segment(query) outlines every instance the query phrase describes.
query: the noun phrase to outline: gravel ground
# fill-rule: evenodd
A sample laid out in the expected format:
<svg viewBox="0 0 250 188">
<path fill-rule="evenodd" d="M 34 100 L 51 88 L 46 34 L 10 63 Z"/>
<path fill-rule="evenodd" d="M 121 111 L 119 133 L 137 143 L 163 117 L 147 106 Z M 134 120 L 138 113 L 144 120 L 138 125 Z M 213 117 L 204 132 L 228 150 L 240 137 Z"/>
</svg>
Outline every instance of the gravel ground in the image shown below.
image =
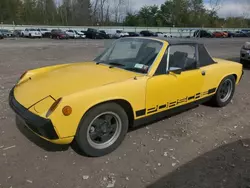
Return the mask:
<svg viewBox="0 0 250 188">
<path fill-rule="evenodd" d="M 224 188 L 245 188 L 250 187 L 250 119 L 249 115 L 250 91 L 250 71 L 246 69 L 243 80 L 237 88 L 234 99 L 227 107 L 219 109 L 202 105 L 198 107 L 175 116 L 130 132 L 121 146 L 114 152 L 106 156 L 98 158 L 88 158 L 80 155 L 71 146 L 59 146 L 48 143 L 32 134 L 17 120 L 8 105 L 8 92 L 23 71 L 28 69 L 61 63 L 76 62 L 90 60 L 98 54 L 108 42 L 104 40 L 77 40 L 59 41 L 47 39 L 19 39 L 17 40 L 0 40 L 0 47 L 0 182 L 0 188 L 43 188 L 47 187 L 72 188 L 97 188 L 101 187 L 134 188 L 146 187 L 151 188 Z M 210 53 L 215 57 L 238 61 L 240 48 L 247 39 L 204 39 Z"/>
</svg>

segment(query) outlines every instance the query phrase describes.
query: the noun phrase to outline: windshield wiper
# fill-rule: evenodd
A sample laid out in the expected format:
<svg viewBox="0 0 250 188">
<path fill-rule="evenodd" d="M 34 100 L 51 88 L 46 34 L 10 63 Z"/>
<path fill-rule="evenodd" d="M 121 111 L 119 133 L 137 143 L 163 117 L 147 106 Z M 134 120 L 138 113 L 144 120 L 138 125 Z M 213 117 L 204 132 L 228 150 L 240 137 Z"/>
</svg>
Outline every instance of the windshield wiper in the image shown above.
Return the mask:
<svg viewBox="0 0 250 188">
<path fill-rule="evenodd" d="M 110 65 L 109 68 L 113 68 L 115 66 L 124 67 L 125 65 L 120 63 L 114 62 L 109 62 L 109 63 L 104 61 L 103 61 L 96 62 L 97 65 L 101 63 L 104 64 Z"/>
</svg>

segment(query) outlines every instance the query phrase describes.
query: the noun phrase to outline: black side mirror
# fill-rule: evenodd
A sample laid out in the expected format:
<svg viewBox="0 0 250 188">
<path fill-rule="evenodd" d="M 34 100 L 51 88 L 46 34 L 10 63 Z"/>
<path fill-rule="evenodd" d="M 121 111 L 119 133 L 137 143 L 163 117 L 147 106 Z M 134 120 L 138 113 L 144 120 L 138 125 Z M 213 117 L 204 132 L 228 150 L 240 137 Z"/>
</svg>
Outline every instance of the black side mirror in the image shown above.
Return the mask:
<svg viewBox="0 0 250 188">
<path fill-rule="evenodd" d="M 168 72 L 176 74 L 181 74 L 182 70 L 183 72 L 182 68 L 178 67 L 170 67 L 169 71 Z"/>
</svg>

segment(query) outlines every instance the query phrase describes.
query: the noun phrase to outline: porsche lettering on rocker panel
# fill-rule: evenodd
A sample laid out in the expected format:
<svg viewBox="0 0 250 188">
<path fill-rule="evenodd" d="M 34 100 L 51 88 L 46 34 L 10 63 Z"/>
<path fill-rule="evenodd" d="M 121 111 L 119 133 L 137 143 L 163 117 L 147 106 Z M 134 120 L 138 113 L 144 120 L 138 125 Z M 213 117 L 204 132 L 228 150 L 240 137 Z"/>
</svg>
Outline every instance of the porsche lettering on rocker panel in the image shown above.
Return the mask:
<svg viewBox="0 0 250 188">
<path fill-rule="evenodd" d="M 165 104 L 161 104 L 154 107 L 148 109 L 144 109 L 137 111 L 136 112 L 136 116 L 139 117 L 146 115 L 148 115 L 152 114 L 156 112 L 167 110 L 178 106 L 187 104 L 191 101 L 193 102 L 202 98 L 205 98 L 212 94 L 214 94 L 216 90 L 216 88 L 212 88 L 207 91 L 199 93 L 196 94 L 192 96 L 188 96 L 184 98 L 180 99 L 178 99 L 175 101 L 169 102 Z M 195 101 L 192 101 L 193 100 Z"/>
</svg>

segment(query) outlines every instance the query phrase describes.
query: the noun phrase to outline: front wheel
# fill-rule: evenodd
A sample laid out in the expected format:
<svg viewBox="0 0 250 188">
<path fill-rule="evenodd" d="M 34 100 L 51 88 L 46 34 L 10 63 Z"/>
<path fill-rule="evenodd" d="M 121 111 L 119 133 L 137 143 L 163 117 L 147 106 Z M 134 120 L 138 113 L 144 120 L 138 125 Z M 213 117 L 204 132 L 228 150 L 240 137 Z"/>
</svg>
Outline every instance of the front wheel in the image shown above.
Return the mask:
<svg viewBox="0 0 250 188">
<path fill-rule="evenodd" d="M 110 153 L 116 149 L 123 141 L 128 130 L 129 123 L 127 114 L 123 108 L 119 105 L 115 103 L 106 103 L 97 106 L 88 111 L 84 116 L 81 121 L 78 128 L 75 138 L 75 140 L 80 150 L 86 155 L 94 157 L 99 157 Z"/>
<path fill-rule="evenodd" d="M 234 76 L 232 75 L 225 77 L 221 82 L 218 88 L 216 93 L 213 97 L 211 103 L 218 107 L 223 107 L 229 104 L 231 100 L 233 97 L 235 90 L 235 85 L 236 81 Z"/>
</svg>

